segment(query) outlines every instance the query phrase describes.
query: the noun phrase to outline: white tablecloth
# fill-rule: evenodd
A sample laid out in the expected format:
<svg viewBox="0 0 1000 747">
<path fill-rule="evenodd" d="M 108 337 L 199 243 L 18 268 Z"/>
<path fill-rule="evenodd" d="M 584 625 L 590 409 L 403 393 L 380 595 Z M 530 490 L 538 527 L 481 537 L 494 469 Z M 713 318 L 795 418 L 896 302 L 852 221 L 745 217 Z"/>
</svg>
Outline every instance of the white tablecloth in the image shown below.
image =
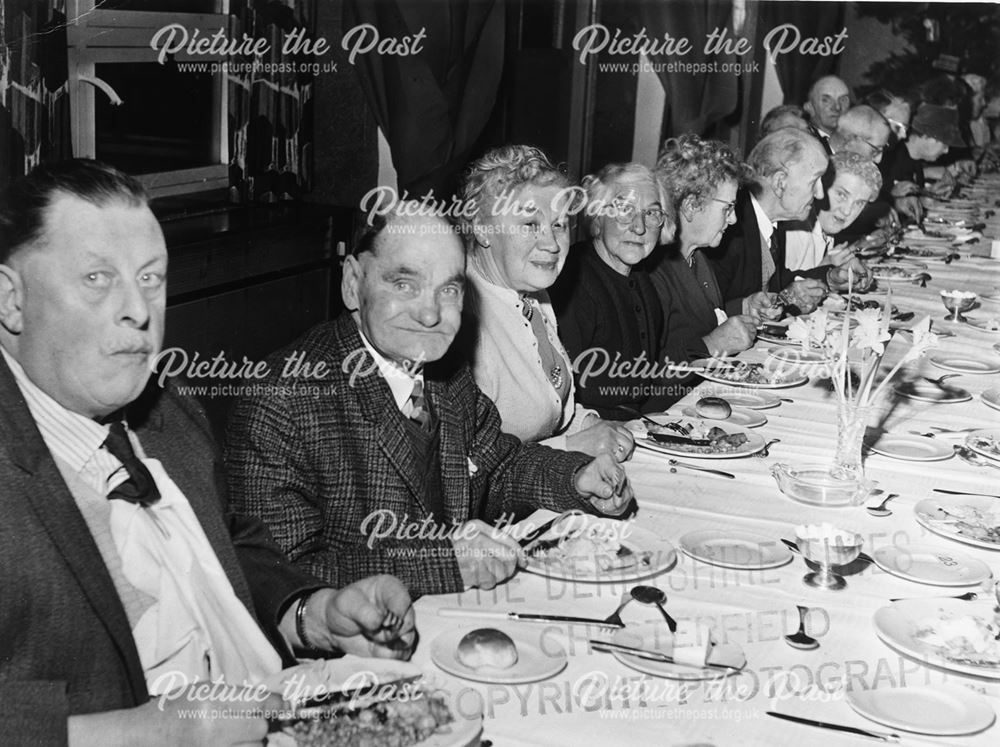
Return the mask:
<svg viewBox="0 0 1000 747">
<path fill-rule="evenodd" d="M 820 692 L 839 678 L 850 691 L 952 682 L 975 689 L 1000 709 L 1000 682 L 948 673 L 903 656 L 879 640 L 873 628 L 873 614 L 892 597 L 925 597 L 964 592 L 909 582 L 870 566 L 848 577 L 848 589 L 838 592 L 811 589 L 801 582 L 806 566 L 800 557 L 782 568 L 753 572 L 729 570 L 700 563 L 679 552 L 677 566 L 649 581 L 665 591 L 672 616 L 711 624 L 716 641 L 738 643 L 747 654 L 747 670 L 723 682 L 678 684 L 669 680 L 645 678 L 647 686 L 660 688 L 649 698 L 610 696 L 589 709 L 574 699 L 574 686 L 589 673 L 602 672 L 613 682 L 636 685 L 644 677 L 605 653 L 588 652 L 586 627 L 508 623 L 562 643 L 570 654 L 567 669 L 548 681 L 515 686 L 483 685 L 455 679 L 468 705 L 481 696 L 485 711 L 485 737 L 500 745 L 780 745 L 873 743 L 868 739 L 779 721 L 764 714 L 773 710 L 882 731 L 896 731 L 859 717 L 841 696 L 832 699 Z M 677 545 L 682 535 L 695 529 L 735 529 L 757 532 L 771 538 L 793 538 L 796 524 L 826 521 L 861 532 L 868 552 L 887 545 L 922 542 L 959 550 L 984 561 L 1000 577 L 1000 553 L 959 544 L 927 532 L 914 521 L 913 506 L 935 487 L 1000 493 L 1000 471 L 974 467 L 956 459 L 922 464 L 873 455 L 866 458 L 866 473 L 888 492 L 899 492 L 888 518 L 871 517 L 862 507 L 821 509 L 794 502 L 780 494 L 768 468 L 776 461 L 830 460 L 835 440 L 835 406 L 827 389 L 815 379 L 808 384 L 776 393 L 795 400 L 764 412 L 769 421 L 756 431 L 767 438 L 780 438 L 767 459 L 688 460 L 736 473 L 736 481 L 687 471 L 670 474 L 666 457 L 638 449 L 627 469 L 638 500 L 640 525 Z M 482 621 L 442 618 L 437 609 L 458 606 L 607 617 L 631 584 L 593 584 L 552 581 L 521 572 L 495 591 L 423 598 L 417 604 L 421 641 L 414 660 L 432 670 L 428 643 L 456 625 L 483 626 Z M 1000 261 L 966 256 L 950 265 L 930 261 L 932 280 L 925 289 L 915 285 L 894 285 L 894 301 L 900 310 L 932 315 L 936 328 L 957 332 L 938 349 L 996 358 L 1000 334 L 945 323 L 939 290 L 956 288 L 988 293 L 1000 285 Z M 884 425 L 889 432 L 924 431 L 933 424 L 957 428 L 1000 426 L 1000 413 L 980 401 L 982 391 L 1000 386 L 1000 375 L 963 376 L 951 381 L 974 394 L 972 401 L 948 405 L 901 401 Z M 818 650 L 799 652 L 781 639 L 798 626 L 796 604 L 810 606 L 810 630 L 822 643 Z M 972 736 L 939 738 L 904 735 L 904 743 L 991 745 L 1000 744 L 1000 726 Z M 623 614 L 627 622 L 659 619 L 656 610 L 632 603 Z M 1000 303 L 985 302 L 973 315 L 1000 314 Z M 763 361 L 768 345 L 760 343 L 742 357 Z M 705 383 L 679 405 L 690 404 L 716 385 Z M 928 377 L 945 373 L 925 360 L 916 363 Z M 964 435 L 940 437 L 956 444 Z"/>
</svg>

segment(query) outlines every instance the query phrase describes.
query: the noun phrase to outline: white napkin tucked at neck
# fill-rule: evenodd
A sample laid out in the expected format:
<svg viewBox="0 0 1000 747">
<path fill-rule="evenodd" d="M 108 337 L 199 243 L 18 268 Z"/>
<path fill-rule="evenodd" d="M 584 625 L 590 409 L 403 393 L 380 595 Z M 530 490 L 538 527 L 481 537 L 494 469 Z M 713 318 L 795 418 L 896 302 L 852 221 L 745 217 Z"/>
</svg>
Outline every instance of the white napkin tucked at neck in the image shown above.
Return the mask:
<svg viewBox="0 0 1000 747">
<path fill-rule="evenodd" d="M 157 695 L 195 681 L 224 681 L 230 684 L 256 683 L 281 669 L 281 660 L 233 588 L 189 503 L 156 459 L 142 458 L 162 495 L 160 501 L 146 509 L 122 500 L 111 501 L 111 529 L 126 579 L 138 589 L 157 600 L 136 623 L 133 634 L 151 695 Z"/>
</svg>

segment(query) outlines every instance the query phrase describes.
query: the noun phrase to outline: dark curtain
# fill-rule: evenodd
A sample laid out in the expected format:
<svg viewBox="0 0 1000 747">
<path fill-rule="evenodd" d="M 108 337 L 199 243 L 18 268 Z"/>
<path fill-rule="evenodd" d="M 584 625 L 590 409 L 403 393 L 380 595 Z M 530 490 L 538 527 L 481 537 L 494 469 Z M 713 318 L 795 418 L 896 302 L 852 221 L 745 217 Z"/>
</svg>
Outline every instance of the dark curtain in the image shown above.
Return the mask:
<svg viewBox="0 0 1000 747">
<path fill-rule="evenodd" d="M 640 27 L 646 29 L 649 36 L 661 41 L 666 32 L 673 38 L 686 38 L 692 41 L 692 50 L 683 56 L 654 55 L 650 61 L 660 66 L 657 73 L 666 91 L 667 105 L 665 124 L 668 135 L 677 135 L 687 132 L 701 134 L 737 109 L 739 77 L 733 72 L 722 73 L 692 74 L 685 72 L 667 72 L 667 62 L 678 61 L 689 64 L 706 63 L 732 63 L 737 58 L 728 54 L 704 55 L 704 41 L 714 29 L 728 27 L 732 10 L 731 0 L 671 0 L 671 2 L 644 2 L 635 4 Z M 728 37 L 733 38 L 732 29 L 728 28 Z"/>
<path fill-rule="evenodd" d="M 372 24 L 382 37 L 409 38 L 426 28 L 421 53 L 411 56 L 380 55 L 374 52 L 357 56 L 355 66 L 370 106 L 390 146 L 400 191 L 406 190 L 415 198 L 432 190 L 439 196 L 449 193 L 493 110 L 504 64 L 505 16 L 503 0 L 455 0 L 451 2 L 392 0 L 344 0 L 344 32 L 361 23 Z"/>
<path fill-rule="evenodd" d="M 316 0 L 299 0 L 292 6 L 278 0 L 238 0 L 230 4 L 230 33 L 233 38 L 251 37 L 268 39 L 271 51 L 260 59 L 271 68 L 252 72 L 226 73 L 229 92 L 230 198 L 234 202 L 273 202 L 297 199 L 312 186 L 313 129 L 312 124 L 314 74 L 300 70 L 323 57 L 281 55 L 283 40 L 295 29 L 304 28 L 306 39 L 316 39 Z"/>
<path fill-rule="evenodd" d="M 760 6 L 760 19 L 758 27 L 761 38 L 772 29 L 784 24 L 794 24 L 800 32 L 803 38 L 833 36 L 844 27 L 846 2 L 762 2 Z M 802 104 L 806 99 L 810 86 L 820 77 L 837 72 L 838 58 L 831 56 L 809 55 L 793 52 L 777 56 L 776 67 L 786 103 Z"/>
</svg>

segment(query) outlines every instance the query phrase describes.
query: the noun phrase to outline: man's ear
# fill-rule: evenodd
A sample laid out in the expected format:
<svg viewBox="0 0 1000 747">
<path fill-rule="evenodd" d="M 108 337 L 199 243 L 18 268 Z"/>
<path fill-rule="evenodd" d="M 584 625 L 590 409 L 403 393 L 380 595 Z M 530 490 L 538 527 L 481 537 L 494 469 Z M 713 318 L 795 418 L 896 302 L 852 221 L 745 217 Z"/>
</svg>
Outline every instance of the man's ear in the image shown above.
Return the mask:
<svg viewBox="0 0 1000 747">
<path fill-rule="evenodd" d="M 22 310 L 23 298 L 23 284 L 20 274 L 7 264 L 0 264 L 0 325 L 11 334 L 20 334 L 23 327 L 23 314 Z"/>
<path fill-rule="evenodd" d="M 811 118 L 815 118 L 816 114 L 815 110 L 811 102 L 812 101 L 808 101 L 803 104 L 803 109 Z"/>
<path fill-rule="evenodd" d="M 359 288 L 363 273 L 363 269 L 360 262 L 355 256 L 349 255 L 344 259 L 342 282 L 341 287 L 342 299 L 348 311 L 355 311 L 360 308 L 359 295 Z"/>
<path fill-rule="evenodd" d="M 783 169 L 777 169 L 769 178 L 769 182 L 772 190 L 777 197 L 782 197 L 785 191 L 787 182 L 787 172 Z"/>
</svg>

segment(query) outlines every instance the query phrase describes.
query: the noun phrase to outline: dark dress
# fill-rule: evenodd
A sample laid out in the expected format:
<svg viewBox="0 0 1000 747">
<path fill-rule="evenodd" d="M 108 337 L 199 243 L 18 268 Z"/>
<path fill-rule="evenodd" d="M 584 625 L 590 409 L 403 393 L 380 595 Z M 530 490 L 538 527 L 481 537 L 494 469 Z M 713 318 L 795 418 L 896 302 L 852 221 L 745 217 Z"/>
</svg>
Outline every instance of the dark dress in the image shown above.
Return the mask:
<svg viewBox="0 0 1000 747">
<path fill-rule="evenodd" d="M 696 249 L 691 266 L 684 260 L 677 245 L 659 246 L 650 257 L 648 263 L 649 274 L 662 306 L 670 310 L 667 338 L 679 345 L 693 358 L 706 357 L 709 353 L 702 339 L 719 325 L 715 309 L 722 308 L 723 302 L 720 289 L 710 262 Z"/>
<path fill-rule="evenodd" d="M 628 277 L 617 273 L 597 255 L 590 240 L 572 246 L 565 266 L 550 294 L 558 320 L 560 337 L 573 363 L 578 401 L 607 419 L 626 420 L 635 417 L 620 409 L 622 405 L 645 412 L 657 412 L 666 409 L 687 392 L 677 377 L 667 378 L 663 375 L 666 363 L 686 360 L 680 345 L 668 346 L 666 334 L 670 309 L 662 305 L 646 270 L 634 268 Z"/>
</svg>

